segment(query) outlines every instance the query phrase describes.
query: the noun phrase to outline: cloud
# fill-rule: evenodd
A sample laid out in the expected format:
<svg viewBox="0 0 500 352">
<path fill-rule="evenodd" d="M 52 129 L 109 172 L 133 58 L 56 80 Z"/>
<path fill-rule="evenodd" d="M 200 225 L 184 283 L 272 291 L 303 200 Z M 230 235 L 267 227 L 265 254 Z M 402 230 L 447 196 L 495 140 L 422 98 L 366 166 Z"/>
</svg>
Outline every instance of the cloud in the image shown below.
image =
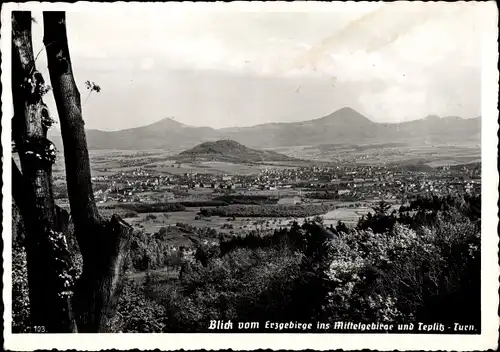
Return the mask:
<svg viewBox="0 0 500 352">
<path fill-rule="evenodd" d="M 392 122 L 400 120 L 409 120 L 426 116 L 426 112 L 429 109 L 426 91 L 404 87 L 392 86 L 381 92 L 362 94 L 359 99 L 365 110 L 377 112 L 377 121 L 382 122 Z"/>
<path fill-rule="evenodd" d="M 152 58 L 147 57 L 147 58 L 142 59 L 140 63 L 140 70 L 144 70 L 145 71 L 153 69 L 155 65 L 155 60 Z"/>
<path fill-rule="evenodd" d="M 89 126 L 108 128 L 121 124 L 131 127 L 164 117 L 165 101 L 181 121 L 193 124 L 235 125 L 315 118 L 349 104 L 375 120 L 396 121 L 407 118 L 417 118 L 431 113 L 473 116 L 480 112 L 480 63 L 482 26 L 487 8 L 473 3 L 362 3 L 320 3 L 321 11 L 273 11 L 274 4 L 247 5 L 261 7 L 268 11 L 236 11 L 234 5 L 206 10 L 210 5 L 182 4 L 135 7 L 121 6 L 109 11 L 74 11 L 67 14 L 68 37 L 77 84 L 82 84 L 86 79 L 97 81 L 103 88 L 103 92 L 87 104 Z M 41 21 L 33 27 L 35 48 L 43 47 Z M 44 55 L 40 55 L 39 66 L 46 70 Z M 137 101 L 151 101 L 146 112 L 145 105 Z M 109 116 L 107 123 L 97 117 Z M 105 105 L 111 101 L 112 112 Z M 228 121 L 229 109 L 234 116 Z M 297 5 L 289 3 L 290 9 Z"/>
</svg>

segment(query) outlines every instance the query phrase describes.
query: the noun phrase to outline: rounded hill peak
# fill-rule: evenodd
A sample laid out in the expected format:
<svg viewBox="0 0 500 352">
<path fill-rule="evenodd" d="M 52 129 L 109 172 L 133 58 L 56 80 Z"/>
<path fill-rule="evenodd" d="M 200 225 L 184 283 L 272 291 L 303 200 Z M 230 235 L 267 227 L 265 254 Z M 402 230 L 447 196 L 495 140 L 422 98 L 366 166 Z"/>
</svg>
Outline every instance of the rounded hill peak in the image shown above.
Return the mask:
<svg viewBox="0 0 500 352">
<path fill-rule="evenodd" d="M 181 153 L 182 154 L 226 154 L 232 151 L 239 150 L 248 149 L 245 146 L 233 140 L 227 139 L 212 141 L 207 141 L 197 145 L 194 147 Z"/>
<path fill-rule="evenodd" d="M 147 126 L 145 127 L 160 128 L 179 128 L 188 127 L 188 126 L 182 123 L 177 121 L 172 117 L 167 117 L 163 119 L 162 119 Z"/>
<path fill-rule="evenodd" d="M 251 149 L 233 140 L 227 139 L 221 139 L 223 140 L 210 141 L 206 141 L 180 153 L 179 156 L 186 156 L 205 159 L 225 161 L 255 162 L 256 161 L 269 161 L 292 160 L 293 158 L 271 151 Z"/>
<path fill-rule="evenodd" d="M 357 111 L 350 107 L 345 107 L 336 111 L 331 114 L 317 120 L 324 123 L 333 124 L 345 124 L 362 127 L 364 125 L 373 123 L 373 122 Z"/>
</svg>

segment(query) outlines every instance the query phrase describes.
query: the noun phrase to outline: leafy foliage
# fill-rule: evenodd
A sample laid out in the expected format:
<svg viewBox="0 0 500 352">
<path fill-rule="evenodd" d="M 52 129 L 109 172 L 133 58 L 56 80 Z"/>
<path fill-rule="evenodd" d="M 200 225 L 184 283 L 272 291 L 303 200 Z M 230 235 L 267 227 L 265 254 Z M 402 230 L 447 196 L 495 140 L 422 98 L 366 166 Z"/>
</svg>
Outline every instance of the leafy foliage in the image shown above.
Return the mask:
<svg viewBox="0 0 500 352">
<path fill-rule="evenodd" d="M 111 332 L 119 332 L 123 333 L 138 332 L 148 333 L 149 332 L 158 332 L 163 330 L 166 324 L 167 317 L 165 313 L 165 309 L 160 305 L 146 297 L 144 293 L 144 286 L 137 283 L 133 280 L 127 280 L 119 300 L 117 309 L 117 313 L 112 322 L 112 327 Z"/>
<path fill-rule="evenodd" d="M 236 195 L 229 194 L 225 194 L 227 195 L 222 195 L 215 198 L 214 197 L 214 201 L 221 201 L 227 204 L 223 205 L 234 204 L 251 204 L 255 205 L 264 204 L 274 204 L 278 202 L 278 197 L 276 197 L 265 195 L 248 195 L 234 194 Z"/>
<path fill-rule="evenodd" d="M 274 204 L 252 205 L 238 205 L 237 204 L 213 208 L 200 208 L 200 214 L 204 216 L 219 216 L 228 217 L 232 216 L 247 217 L 306 217 L 325 213 L 330 210 L 330 206 L 319 204 L 295 205 Z"/>
<path fill-rule="evenodd" d="M 91 92 L 94 91 L 97 93 L 99 93 L 101 91 L 101 87 L 94 82 L 88 80 L 86 81 L 85 82 L 85 88 Z"/>
<path fill-rule="evenodd" d="M 289 229 L 277 230 L 269 236 L 253 232 L 247 235 L 220 239 L 219 245 L 213 242 L 198 245 L 194 260 L 184 264 L 179 281 L 150 283 L 146 291 L 147 296 L 165 308 L 168 319 L 163 331 L 206 331 L 209 319 L 258 320 L 285 320 L 333 322 L 348 319 L 363 322 L 381 321 L 400 322 L 458 322 L 480 325 L 480 227 L 475 219 L 479 197 L 470 197 L 463 203 L 460 199 L 442 197 L 428 202 L 418 198 L 409 203 L 423 212 L 431 211 L 441 202 L 433 216 L 422 219 L 417 211 L 410 214 L 405 209 L 399 214 L 383 214 L 388 208 L 381 205 L 378 215 L 390 218 L 393 222 L 385 231 L 375 232 L 369 227 L 352 229 L 341 223 L 334 227 L 324 228 L 320 218 L 306 222 L 301 227 L 296 223 Z M 371 217 L 372 221 L 380 221 L 381 217 Z"/>
<path fill-rule="evenodd" d="M 391 207 L 391 204 L 382 199 L 372 208 L 374 211 L 376 215 L 383 214 L 383 215 L 387 214 L 387 213 Z"/>
<path fill-rule="evenodd" d="M 265 314 L 278 317 L 288 314 L 293 299 L 288 294 L 299 271 L 299 265 L 301 261 L 301 255 L 297 253 L 258 249 L 256 250 L 238 249 L 221 258 L 214 257 L 208 261 L 208 265 L 204 266 L 199 262 L 190 263 L 185 266 L 179 282 L 175 284 L 156 284 L 150 286 L 148 296 L 152 298 L 166 308 L 169 319 L 165 330 L 170 332 L 193 331 L 205 331 L 210 319 L 223 319 L 256 320 Z"/>
<path fill-rule="evenodd" d="M 213 230 L 196 228 L 186 224 L 163 228 L 153 235 L 136 233 L 132 242 L 129 270 L 148 273 L 144 281 L 129 280 L 119 301 L 118 313 L 114 321 L 113 331 L 130 332 L 206 332 L 209 320 L 218 319 L 245 321 L 285 320 L 334 322 L 347 319 L 362 322 L 433 322 L 473 324 L 480 327 L 480 195 L 439 197 L 430 195 L 415 198 L 397 212 L 367 216 L 354 229 L 340 222 L 335 226 L 325 227 L 319 217 L 300 226 L 296 222 L 288 229 L 278 229 L 268 234 L 254 231 L 244 235 L 219 235 Z M 178 248 L 167 244 L 174 231 L 181 231 L 191 238 L 192 246 Z M 25 314 L 21 299 L 15 307 L 15 323 L 20 329 Z M 180 268 L 179 278 L 153 271 L 165 268 Z M 17 297 L 27 296 L 23 291 L 21 282 L 14 280 Z M 20 277 L 21 269 L 14 257 L 15 276 Z"/>
<path fill-rule="evenodd" d="M 137 203 L 129 203 L 127 204 L 120 204 L 120 207 L 129 210 L 139 213 L 167 212 L 185 211 L 185 206 L 179 203 L 157 203 L 153 204 Z"/>
<path fill-rule="evenodd" d="M 101 87 L 94 82 L 88 80 L 86 81 L 85 82 L 85 87 L 89 92 L 85 101 L 83 105 L 85 105 L 89 98 L 93 91 L 94 92 L 98 93 L 101 91 Z"/>
<path fill-rule="evenodd" d="M 13 242 L 12 262 L 12 269 L 13 273 L 12 282 L 12 333 L 27 333 L 31 332 L 29 297 L 29 291 L 27 277 L 27 270 L 26 253 L 23 247 L 16 241 Z"/>
</svg>

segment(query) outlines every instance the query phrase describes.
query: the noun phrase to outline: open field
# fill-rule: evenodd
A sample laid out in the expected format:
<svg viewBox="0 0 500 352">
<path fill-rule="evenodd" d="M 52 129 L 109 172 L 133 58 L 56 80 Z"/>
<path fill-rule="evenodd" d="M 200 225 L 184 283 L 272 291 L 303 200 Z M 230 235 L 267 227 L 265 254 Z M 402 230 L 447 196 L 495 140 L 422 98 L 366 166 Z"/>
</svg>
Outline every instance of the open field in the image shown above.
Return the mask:
<svg viewBox="0 0 500 352">
<path fill-rule="evenodd" d="M 289 227 L 294 220 L 302 224 L 306 217 L 265 217 L 261 216 L 255 217 L 235 216 L 234 218 L 230 217 L 215 216 L 205 217 L 199 215 L 201 207 L 187 207 L 185 211 L 172 212 L 166 213 L 141 213 L 134 217 L 125 218 L 125 220 L 133 226 L 141 229 L 148 233 L 153 233 L 158 232 L 161 227 L 174 226 L 179 223 L 185 223 L 198 228 L 208 227 L 222 233 L 238 232 L 256 230 L 271 230 L 283 227 Z M 361 206 L 355 207 L 353 202 L 328 202 L 333 206 L 338 207 L 320 215 L 324 220 L 325 225 L 336 225 L 339 220 L 348 224 L 355 225 L 361 216 L 373 211 L 369 206 Z M 399 209 L 399 204 L 394 204 L 390 211 Z M 308 219 L 314 218 L 314 216 L 309 216 Z"/>
<path fill-rule="evenodd" d="M 351 162 L 363 164 L 376 165 L 389 163 L 408 162 L 417 162 L 427 164 L 435 167 L 445 165 L 476 162 L 480 160 L 481 152 L 480 145 L 472 143 L 460 145 L 441 145 L 437 144 L 411 145 L 407 145 L 403 143 L 387 143 L 383 144 L 358 145 L 340 144 L 329 144 L 313 146 L 302 146 L 274 148 L 273 150 L 287 155 L 299 158 L 317 161 L 333 162 Z"/>
<path fill-rule="evenodd" d="M 238 164 L 227 162 L 216 162 L 212 161 L 187 163 L 174 164 L 172 160 L 166 163 L 158 162 L 150 165 L 155 167 L 155 171 L 160 173 L 181 174 L 188 172 L 202 173 L 219 174 L 242 175 L 258 174 L 263 167 L 257 164 Z"/>
<path fill-rule="evenodd" d="M 143 213 L 136 217 L 125 219 L 128 223 L 135 227 L 143 229 L 146 233 L 153 233 L 158 232 L 161 227 L 174 226 L 178 223 L 186 223 L 192 226 L 201 228 L 208 227 L 218 231 L 219 232 L 230 233 L 231 231 L 240 230 L 271 229 L 288 226 L 294 218 L 275 218 L 257 217 L 253 218 L 235 217 L 235 219 L 217 216 L 207 217 L 198 216 L 199 208 L 187 208 L 186 211 L 168 213 L 168 215 L 153 213 Z"/>
<path fill-rule="evenodd" d="M 92 176 L 107 176 L 121 172 L 127 172 L 132 171 L 140 167 L 155 173 L 162 174 L 171 174 L 175 175 L 189 173 L 225 174 L 232 175 L 246 175 L 257 174 L 262 170 L 268 168 L 282 168 L 284 169 L 307 165 L 309 162 L 279 162 L 247 163 L 243 164 L 227 162 L 209 161 L 182 162 L 180 163 L 171 158 L 173 152 L 165 151 L 117 151 L 99 150 L 90 152 L 90 156 L 92 171 Z M 54 175 L 64 177 L 64 165 L 62 152 L 59 152 L 56 162 L 53 169 Z"/>
<path fill-rule="evenodd" d="M 192 208 L 187 211 L 172 213 L 167 217 L 162 215 L 155 214 L 155 219 L 148 218 L 148 214 L 142 214 L 138 217 L 124 219 L 133 226 L 143 229 L 146 233 L 153 233 L 158 232 L 161 227 L 174 226 L 178 223 L 187 223 L 192 226 L 200 228 L 207 227 L 211 228 L 219 232 L 228 233 L 234 231 L 262 229 L 270 229 L 288 226 L 288 223 L 294 219 L 280 218 L 273 219 L 260 217 L 258 218 L 236 218 L 234 220 L 224 217 L 215 216 L 210 218 L 204 217 L 197 217 L 199 208 Z M 266 222 L 269 222 L 269 226 L 266 226 Z"/>
</svg>

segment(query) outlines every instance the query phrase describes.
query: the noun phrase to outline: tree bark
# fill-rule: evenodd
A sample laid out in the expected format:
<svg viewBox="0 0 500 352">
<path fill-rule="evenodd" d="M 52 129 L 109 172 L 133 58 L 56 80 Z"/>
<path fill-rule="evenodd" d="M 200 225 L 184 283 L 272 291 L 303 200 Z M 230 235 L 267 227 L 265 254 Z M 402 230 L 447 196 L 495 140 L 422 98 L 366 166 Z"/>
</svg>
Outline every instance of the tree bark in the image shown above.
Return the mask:
<svg viewBox="0 0 500 352">
<path fill-rule="evenodd" d="M 76 229 L 99 226 L 101 221 L 97 209 L 92 189 L 89 157 L 81 109 L 80 94 L 74 80 L 68 46 L 64 12 L 44 12 L 44 43 L 47 51 L 49 73 L 60 121 L 60 125 L 63 143 L 66 168 L 66 179 L 71 210 Z"/>
<path fill-rule="evenodd" d="M 28 191 L 30 187 L 26 182 L 14 159 L 12 159 L 12 197 L 19 209 L 23 218 L 29 218 L 29 214 L 35 212 L 35 207 L 29 201 L 30 199 Z M 56 204 L 55 207 L 55 228 L 59 231 L 66 233 L 68 232 L 69 222 L 69 213 L 65 209 L 61 208 Z"/>
<path fill-rule="evenodd" d="M 13 194 L 20 209 L 26 229 L 25 245 L 27 256 L 28 277 L 31 315 L 31 321 L 37 330 L 51 332 L 71 332 L 76 330 L 69 300 L 62 292 L 67 291 L 64 287 L 69 285 L 64 275 L 69 268 L 68 255 L 64 240 L 57 228 L 56 213 L 52 190 L 52 154 L 51 144 L 46 138 L 47 130 L 42 117 L 46 107 L 42 100 L 45 87 L 43 77 L 35 69 L 31 37 L 31 12 L 15 11 L 12 14 L 12 87 L 14 108 L 13 129 L 13 136 L 19 155 L 23 174 L 17 168 L 13 168 Z"/>
<path fill-rule="evenodd" d="M 44 41 L 47 54 L 49 71 L 60 122 L 64 150 L 68 195 L 77 239 L 83 259 L 83 271 L 75 289 L 73 305 L 79 332 L 103 332 L 108 328 L 108 323 L 114 312 L 117 295 L 121 289 L 122 277 L 124 269 L 125 257 L 128 253 L 132 231 L 131 227 L 115 215 L 108 221 L 103 220 L 99 215 L 92 190 L 90 164 L 82 114 L 80 96 L 73 75 L 66 30 L 65 12 L 44 12 Z"/>
</svg>

